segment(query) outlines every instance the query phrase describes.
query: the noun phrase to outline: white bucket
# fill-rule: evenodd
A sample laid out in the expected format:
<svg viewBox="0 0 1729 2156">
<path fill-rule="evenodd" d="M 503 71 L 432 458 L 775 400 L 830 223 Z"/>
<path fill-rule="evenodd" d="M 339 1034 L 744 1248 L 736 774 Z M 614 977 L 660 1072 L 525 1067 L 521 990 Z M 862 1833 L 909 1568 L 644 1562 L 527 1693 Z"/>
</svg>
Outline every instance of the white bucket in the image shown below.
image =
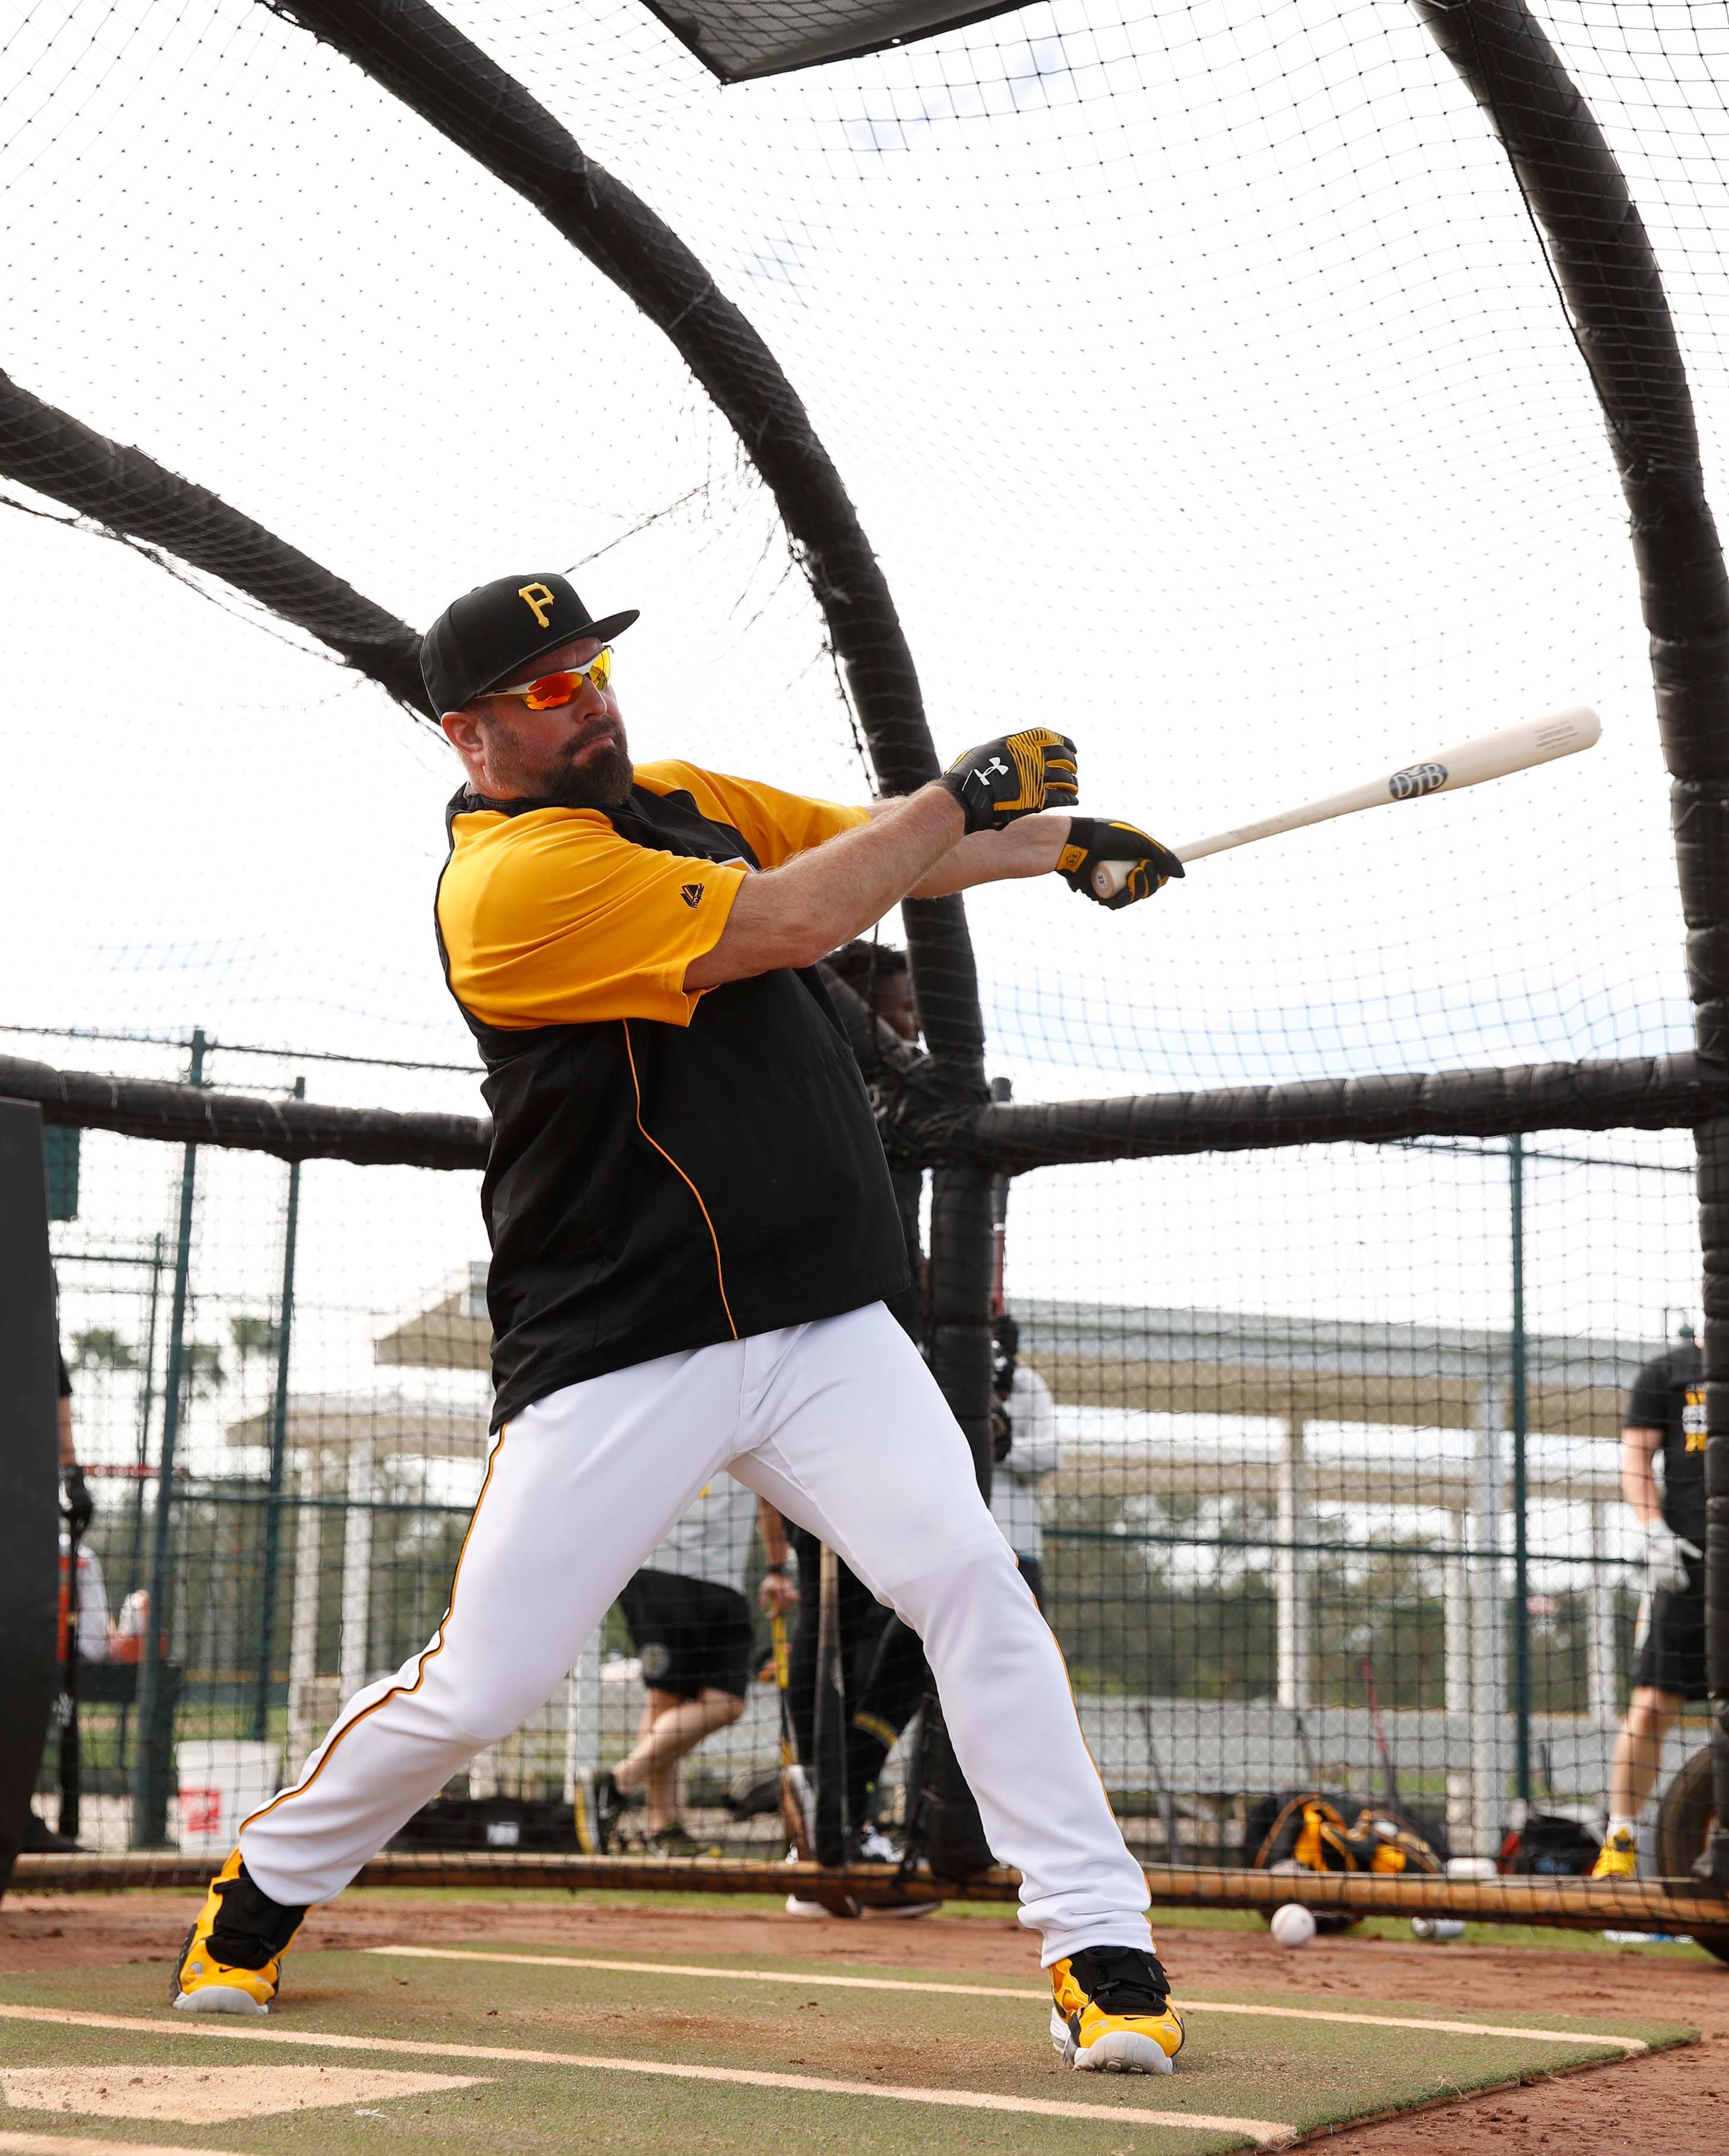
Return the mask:
<svg viewBox="0 0 1729 2156">
<path fill-rule="evenodd" d="M 279 1786 L 279 1751 L 275 1745 L 254 1741 L 228 1740 L 183 1742 L 176 1747 L 180 1849 L 187 1853 L 227 1853 L 234 1846 L 240 1822 L 269 1800 Z"/>
</svg>

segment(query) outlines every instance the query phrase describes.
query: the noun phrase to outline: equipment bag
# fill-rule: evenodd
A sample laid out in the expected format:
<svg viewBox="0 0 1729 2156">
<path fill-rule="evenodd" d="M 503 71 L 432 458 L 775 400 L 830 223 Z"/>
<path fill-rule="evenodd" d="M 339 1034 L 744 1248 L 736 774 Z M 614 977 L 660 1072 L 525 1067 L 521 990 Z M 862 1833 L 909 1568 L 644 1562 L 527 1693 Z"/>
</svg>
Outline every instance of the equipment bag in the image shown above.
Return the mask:
<svg viewBox="0 0 1729 2156">
<path fill-rule="evenodd" d="M 1345 1808 L 1350 1801 L 1311 1790 L 1265 1800 L 1251 1820 L 1251 1831 L 1271 1810 L 1251 1866 L 1260 1870 L 1298 1870 L 1316 1873 L 1441 1874 L 1444 1866 L 1420 1824 L 1387 1804 L 1359 1806 L 1353 1822 L 1348 1822 Z M 1347 1912 L 1315 1910 L 1317 1928 L 1323 1932 L 1344 1930 L 1361 1919 Z"/>
<path fill-rule="evenodd" d="M 1597 1838 L 1578 1821 L 1562 1815 L 1534 1813 L 1528 1815 L 1522 1827 L 1509 1827 L 1505 1833 L 1496 1862 L 1496 1871 L 1504 1875 L 1562 1876 L 1590 1875 L 1601 1846 Z"/>
</svg>

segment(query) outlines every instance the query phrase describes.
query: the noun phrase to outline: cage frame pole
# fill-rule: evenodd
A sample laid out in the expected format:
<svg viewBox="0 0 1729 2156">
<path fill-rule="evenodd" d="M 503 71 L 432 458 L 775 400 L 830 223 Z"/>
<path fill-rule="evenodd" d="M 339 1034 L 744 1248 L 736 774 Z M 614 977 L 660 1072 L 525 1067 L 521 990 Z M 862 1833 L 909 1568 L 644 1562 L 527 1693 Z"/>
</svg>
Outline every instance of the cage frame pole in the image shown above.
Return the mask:
<svg viewBox="0 0 1729 2156">
<path fill-rule="evenodd" d="M 59 1497 L 55 1374 L 57 1327 L 41 1113 L 34 1104 L 0 1096 L 0 1364 L 7 1376 L 0 1402 L 0 1894 L 8 1884 L 33 1815 L 32 1796 L 60 1686 L 59 1641 Z"/>
<path fill-rule="evenodd" d="M 1526 208 L 1537 228 L 1577 345 L 1597 394 L 1627 506 L 1651 660 L 1660 739 L 1671 780 L 1670 803 L 1698 1061 L 1721 1076 L 1729 1067 L 1729 578 L 1705 486 L 1691 392 L 1655 252 L 1621 168 L 1584 99 L 1526 0 L 1410 0 L 1413 8 L 1477 101 L 1507 155 Z M 1729 1118 L 1720 1111 L 1695 1125 L 1704 1288 L 1707 1520 L 1704 1588 L 1707 1681 L 1713 1707 L 1714 1823 L 1699 1866 L 1719 1886 L 1729 1886 Z"/>
<path fill-rule="evenodd" d="M 760 333 L 688 245 L 645 202 L 585 151 L 558 120 L 482 49 L 424 0 L 295 0 L 290 14 L 262 0 L 266 11 L 327 44 L 526 202 L 661 330 L 733 431 L 771 494 L 816 601 L 883 793 L 907 794 L 940 775 L 914 659 L 885 577 L 843 480 L 795 388 Z M 932 1234 L 931 1366 L 979 1462 L 989 1464 L 991 1271 L 988 1176 L 968 1167 L 933 1193 L 945 1226 Z M 957 1102 L 984 1103 L 983 1029 L 976 963 L 961 897 L 905 901 L 901 911 L 925 1038 Z"/>
</svg>

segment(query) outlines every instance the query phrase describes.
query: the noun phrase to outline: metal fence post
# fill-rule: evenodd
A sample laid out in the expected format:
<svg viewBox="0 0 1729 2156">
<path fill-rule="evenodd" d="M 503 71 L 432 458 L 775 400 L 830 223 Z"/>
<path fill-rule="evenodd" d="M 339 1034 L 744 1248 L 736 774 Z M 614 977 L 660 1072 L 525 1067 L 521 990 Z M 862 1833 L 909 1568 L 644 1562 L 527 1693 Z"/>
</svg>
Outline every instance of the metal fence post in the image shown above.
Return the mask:
<svg viewBox="0 0 1729 2156">
<path fill-rule="evenodd" d="M 262 1603 L 253 1731 L 254 1740 L 263 1743 L 267 1738 L 279 1572 L 282 1496 L 288 1418 L 290 1361 L 301 1163 L 296 1158 L 289 1167 L 282 1281 L 279 1308 L 275 1383 L 270 1423 L 270 1454 L 262 1573 Z M 298 1076 L 293 1088 L 295 1100 L 305 1098 L 305 1078 Z"/>
<path fill-rule="evenodd" d="M 152 1527 L 148 1609 L 141 1650 L 136 1702 L 136 1733 L 131 1783 L 132 1810 L 131 1841 L 134 1848 L 157 1847 L 165 1844 L 172 1732 L 164 1727 L 161 1707 L 164 1695 L 161 1643 L 167 1617 L 167 1600 L 174 1458 L 181 1416 L 191 1240 L 195 1197 L 198 1147 L 190 1141 L 184 1148 L 168 1356 L 165 1379 L 164 1421 Z M 202 1084 L 208 1043 L 201 1028 L 193 1032 L 189 1083 Z"/>
<path fill-rule="evenodd" d="M 158 1232 L 153 1240 L 148 1311 L 145 1337 L 145 1358 L 140 1387 L 139 1419 L 131 1538 L 127 1577 L 130 1589 L 139 1586 L 143 1562 L 144 1523 L 144 1486 L 149 1456 L 149 1437 L 155 1391 L 155 1360 L 163 1259 L 163 1237 Z"/>
<path fill-rule="evenodd" d="M 1515 1134 L 1507 1142 L 1511 1204 L 1511 1327 L 1510 1385 L 1511 1442 L 1514 1581 L 1513 1638 L 1514 1656 L 1513 1686 L 1516 1726 L 1516 1784 L 1518 1799 L 1527 1807 L 1531 1800 L 1531 1671 L 1530 1626 L 1527 1445 L 1528 1429 L 1524 1260 L 1524 1183 L 1522 1139 Z"/>
<path fill-rule="evenodd" d="M 1470 1702 L 1471 1854 L 1492 1856 L 1498 1845 L 1506 1795 L 1507 1667 L 1503 1522 L 1507 1491 L 1503 1435 L 1502 1394 L 1498 1372 L 1491 1360 L 1485 1366 L 1475 1401 L 1470 1571 L 1472 1589 Z"/>
</svg>

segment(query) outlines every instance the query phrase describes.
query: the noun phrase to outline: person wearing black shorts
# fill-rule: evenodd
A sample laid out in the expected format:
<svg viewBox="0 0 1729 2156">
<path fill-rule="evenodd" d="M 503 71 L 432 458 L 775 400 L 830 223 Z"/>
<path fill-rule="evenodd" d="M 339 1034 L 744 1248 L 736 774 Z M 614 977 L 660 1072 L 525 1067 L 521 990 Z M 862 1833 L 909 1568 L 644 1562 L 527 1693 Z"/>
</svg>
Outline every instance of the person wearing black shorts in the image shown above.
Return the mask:
<svg viewBox="0 0 1729 2156">
<path fill-rule="evenodd" d="M 1623 1430 L 1623 1493 L 1644 1531 L 1649 1618 L 1634 1672 L 1628 1713 L 1612 1760 L 1608 1829 L 1593 1876 L 1632 1876 L 1637 1870 L 1637 1820 L 1658 1778 L 1668 1728 L 1684 1702 L 1706 1698 L 1704 1624 L 1706 1396 L 1701 1352 L 1688 1327 L 1677 1345 L 1644 1366 L 1630 1388 Z M 1664 1465 L 1660 1486 L 1653 1469 L 1660 1453 Z"/>
<path fill-rule="evenodd" d="M 744 1712 L 754 1658 L 754 1626 L 743 1586 L 759 1501 L 724 1473 L 706 1486 L 620 1594 L 619 1604 L 638 1653 L 647 1694 L 636 1743 L 612 1772 L 587 1779 L 577 1811 L 580 1839 L 595 1854 L 609 1845 L 623 1803 L 641 1790 L 647 1813 L 646 1846 L 659 1855 L 702 1855 L 708 1846 L 690 1837 L 680 1815 L 677 1762 L 716 1730 L 736 1722 Z"/>
</svg>

